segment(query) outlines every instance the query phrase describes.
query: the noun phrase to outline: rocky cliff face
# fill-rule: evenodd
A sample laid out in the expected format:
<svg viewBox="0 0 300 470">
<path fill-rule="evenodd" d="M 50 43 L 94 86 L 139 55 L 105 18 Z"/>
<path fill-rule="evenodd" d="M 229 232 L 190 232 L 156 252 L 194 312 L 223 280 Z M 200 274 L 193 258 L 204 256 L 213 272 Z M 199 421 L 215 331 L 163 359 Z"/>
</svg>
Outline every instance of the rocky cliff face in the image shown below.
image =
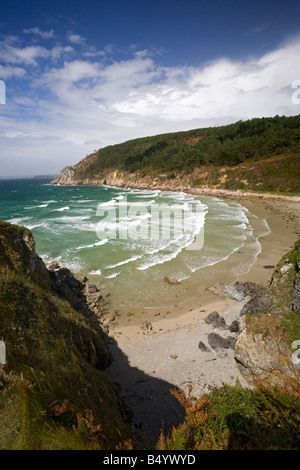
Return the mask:
<svg viewBox="0 0 300 470">
<path fill-rule="evenodd" d="M 300 254 L 300 240 L 295 245 L 294 249 L 285 256 L 276 267 L 270 288 L 256 291 L 249 302 L 245 305 L 241 313 L 241 332 L 235 344 L 235 355 L 242 371 L 247 379 L 251 382 L 256 379 L 266 380 L 272 385 L 277 384 L 299 388 L 300 382 L 300 366 L 293 347 L 300 338 L 299 280 Z"/>
<path fill-rule="evenodd" d="M 74 176 L 75 172 L 74 168 L 72 166 L 68 166 L 61 170 L 59 177 L 55 180 L 56 184 L 73 184 L 74 180 Z"/>
<path fill-rule="evenodd" d="M 30 231 L 23 227 L 15 226 L 5 222 L 0 221 L 0 265 L 2 263 L 15 270 L 23 274 L 29 274 L 36 282 L 45 287 L 50 285 L 50 280 L 49 273 L 41 258 L 38 255 L 35 250 L 35 241 Z"/>
</svg>

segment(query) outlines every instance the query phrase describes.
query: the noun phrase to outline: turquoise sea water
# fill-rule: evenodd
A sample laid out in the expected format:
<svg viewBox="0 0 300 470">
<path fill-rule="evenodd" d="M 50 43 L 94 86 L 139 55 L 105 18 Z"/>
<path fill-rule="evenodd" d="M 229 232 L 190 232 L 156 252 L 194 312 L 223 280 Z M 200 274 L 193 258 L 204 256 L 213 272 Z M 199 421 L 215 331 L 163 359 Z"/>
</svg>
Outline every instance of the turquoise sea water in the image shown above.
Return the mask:
<svg viewBox="0 0 300 470">
<path fill-rule="evenodd" d="M 168 302 L 163 281 L 166 276 L 187 282 L 199 274 L 203 277 L 207 268 L 231 259 L 237 253 L 244 253 L 235 269 L 246 272 L 260 250 L 259 237 L 268 233 L 268 225 L 264 219 L 259 219 L 239 203 L 212 197 L 199 197 L 182 193 L 128 190 L 101 186 L 50 186 L 48 180 L 38 179 L 0 180 L 0 219 L 25 226 L 31 230 L 36 240 L 36 250 L 48 266 L 55 261 L 60 265 L 69 267 L 74 273 L 84 273 L 104 283 L 114 293 L 119 295 L 125 304 L 131 302 L 152 306 Z"/>
</svg>

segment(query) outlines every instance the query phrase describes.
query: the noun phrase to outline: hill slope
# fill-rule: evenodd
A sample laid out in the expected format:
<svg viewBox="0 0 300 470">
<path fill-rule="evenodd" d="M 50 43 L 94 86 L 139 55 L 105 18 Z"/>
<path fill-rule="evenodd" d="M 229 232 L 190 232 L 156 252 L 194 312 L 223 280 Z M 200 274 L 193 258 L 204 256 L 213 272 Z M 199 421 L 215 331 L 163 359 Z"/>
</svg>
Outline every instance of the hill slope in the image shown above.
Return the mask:
<svg viewBox="0 0 300 470">
<path fill-rule="evenodd" d="M 111 360 L 103 339 L 85 319 L 55 292 L 47 269 L 34 250 L 34 241 L 29 230 L 0 221 L 0 339 L 5 342 L 7 355 L 6 365 L 0 365 L 0 449 L 114 449 L 117 445 L 130 437 L 130 430 L 121 417 L 119 400 L 114 387 L 103 371 Z"/>
<path fill-rule="evenodd" d="M 237 190 L 247 190 L 259 192 L 283 192 L 294 194 L 300 192 L 300 116 L 286 117 L 277 116 L 273 118 L 254 119 L 244 122 L 240 121 L 232 125 L 159 135 L 132 140 L 124 143 L 106 147 L 88 156 L 75 165 L 64 169 L 54 183 L 65 184 L 113 184 L 119 186 L 131 184 L 151 186 L 153 182 L 166 188 L 184 187 L 189 189 L 207 187 L 211 188 Z"/>
</svg>

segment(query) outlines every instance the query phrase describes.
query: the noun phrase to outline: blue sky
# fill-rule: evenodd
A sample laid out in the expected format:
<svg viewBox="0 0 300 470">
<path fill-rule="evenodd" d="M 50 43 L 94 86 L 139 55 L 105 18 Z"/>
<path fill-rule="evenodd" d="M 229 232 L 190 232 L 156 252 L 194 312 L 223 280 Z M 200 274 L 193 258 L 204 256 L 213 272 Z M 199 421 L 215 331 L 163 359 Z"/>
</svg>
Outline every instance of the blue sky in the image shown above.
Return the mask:
<svg viewBox="0 0 300 470">
<path fill-rule="evenodd" d="M 9 1 L 0 4 L 0 79 L 5 86 L 6 99 L 4 104 L 0 94 L 0 176 L 57 173 L 65 166 L 73 164 L 100 147 L 147 135 L 225 124 L 255 117 L 300 114 L 300 104 L 292 100 L 293 84 L 300 79 L 300 1 L 219 1 L 171 0 L 49 1 Z"/>
</svg>

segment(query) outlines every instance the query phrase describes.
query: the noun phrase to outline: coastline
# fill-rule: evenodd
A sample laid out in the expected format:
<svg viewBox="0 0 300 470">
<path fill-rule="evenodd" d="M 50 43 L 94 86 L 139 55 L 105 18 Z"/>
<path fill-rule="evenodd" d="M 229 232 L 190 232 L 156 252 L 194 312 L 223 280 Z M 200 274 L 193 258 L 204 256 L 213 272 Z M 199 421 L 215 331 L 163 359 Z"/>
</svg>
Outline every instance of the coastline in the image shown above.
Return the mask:
<svg viewBox="0 0 300 470">
<path fill-rule="evenodd" d="M 194 325 L 205 316 L 213 310 L 221 311 L 229 307 L 233 301 L 227 298 L 217 288 L 219 282 L 223 282 L 227 285 L 232 285 L 235 281 L 244 282 L 248 281 L 260 284 L 269 284 L 273 273 L 273 269 L 281 258 L 293 245 L 300 236 L 300 203 L 284 199 L 275 200 L 247 199 L 240 199 L 236 196 L 235 201 L 241 204 L 258 217 L 265 218 L 269 227 L 270 232 L 259 239 L 261 249 L 250 269 L 240 274 L 235 275 L 226 271 L 229 261 L 225 259 L 217 265 L 205 268 L 207 275 L 204 284 L 200 285 L 196 296 L 189 297 L 189 292 L 185 288 L 185 284 L 170 286 L 173 291 L 175 305 L 169 305 L 168 308 L 148 309 L 146 319 L 145 312 L 141 312 L 137 309 L 131 317 L 118 319 L 110 325 L 110 333 L 118 343 L 122 344 L 141 341 L 149 336 L 165 334 L 180 328 Z M 147 331 L 146 323 L 151 326 L 151 332 Z"/>
<path fill-rule="evenodd" d="M 177 286 L 170 286 L 175 303 L 161 308 L 148 307 L 141 312 L 139 308 L 133 309 L 131 305 L 114 305 L 110 315 L 116 318 L 109 326 L 110 333 L 117 342 L 121 344 L 143 340 L 148 335 L 147 326 L 151 326 L 151 335 L 161 335 L 182 327 L 193 325 L 211 310 L 227 308 L 228 300 L 224 304 L 224 299 L 216 292 L 215 285 L 220 282 L 230 285 L 237 281 L 242 282 L 249 281 L 261 284 L 266 284 L 270 282 L 274 267 L 282 256 L 292 247 L 294 242 L 300 237 L 300 196 L 290 196 L 278 194 L 231 191 L 219 188 L 193 188 L 185 184 L 179 186 L 169 182 L 165 184 L 158 184 L 155 180 L 151 183 L 145 179 L 136 181 L 129 179 L 126 184 L 124 176 L 115 171 L 102 180 L 86 180 L 78 182 L 69 177 L 60 184 L 65 185 L 98 185 L 123 189 L 129 189 L 178 192 L 200 196 L 217 197 L 223 199 L 230 199 L 242 205 L 257 217 L 267 220 L 270 232 L 259 239 L 261 249 L 251 266 L 242 273 L 229 275 L 226 271 L 228 260 L 223 261 L 212 267 L 206 267 L 207 277 L 204 282 L 205 286 L 200 286 L 190 297 L 184 282 Z M 118 311 L 126 312 L 127 307 L 131 314 L 120 316 Z M 238 262 L 238 255 L 233 259 Z M 55 184 L 59 179 L 51 183 Z M 235 261 L 231 261 L 232 266 Z"/>
<path fill-rule="evenodd" d="M 222 188 L 218 185 L 214 187 L 192 187 L 188 184 L 175 185 L 169 182 L 166 184 L 156 182 L 157 178 L 152 181 L 146 178 L 139 178 L 136 181 L 136 175 L 131 176 L 123 174 L 119 175 L 117 171 L 110 173 L 107 177 L 100 179 L 73 180 L 72 176 L 67 173 L 66 179 L 64 176 L 63 169 L 61 176 L 50 182 L 49 184 L 67 186 L 71 185 L 80 186 L 96 186 L 98 185 L 123 189 L 129 189 L 161 191 L 182 192 L 193 195 L 218 197 L 236 199 L 247 199 L 251 200 L 253 199 L 285 201 L 290 202 L 300 202 L 300 196 L 274 193 L 234 190 L 234 191 Z"/>
</svg>

